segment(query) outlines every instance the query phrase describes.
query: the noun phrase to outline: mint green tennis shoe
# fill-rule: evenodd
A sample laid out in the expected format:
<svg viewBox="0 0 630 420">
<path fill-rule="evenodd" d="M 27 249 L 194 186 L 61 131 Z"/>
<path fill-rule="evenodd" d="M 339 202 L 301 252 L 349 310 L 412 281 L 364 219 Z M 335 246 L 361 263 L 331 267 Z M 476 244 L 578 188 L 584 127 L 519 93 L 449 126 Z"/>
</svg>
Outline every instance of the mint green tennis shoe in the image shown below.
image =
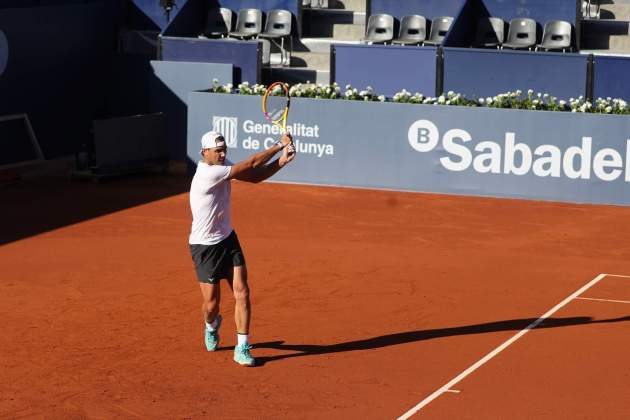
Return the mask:
<svg viewBox="0 0 630 420">
<path fill-rule="evenodd" d="M 249 344 L 239 346 L 235 346 L 234 351 L 234 361 L 242 366 L 246 366 L 250 367 L 255 365 L 255 359 L 251 355 L 249 350 L 252 348 Z"/>
<path fill-rule="evenodd" d="M 208 351 L 214 351 L 217 349 L 219 342 L 219 336 L 218 331 L 220 327 L 222 322 L 222 318 L 220 314 L 216 315 L 217 325 L 213 331 L 209 331 L 206 327 L 205 332 L 205 344 Z"/>
</svg>

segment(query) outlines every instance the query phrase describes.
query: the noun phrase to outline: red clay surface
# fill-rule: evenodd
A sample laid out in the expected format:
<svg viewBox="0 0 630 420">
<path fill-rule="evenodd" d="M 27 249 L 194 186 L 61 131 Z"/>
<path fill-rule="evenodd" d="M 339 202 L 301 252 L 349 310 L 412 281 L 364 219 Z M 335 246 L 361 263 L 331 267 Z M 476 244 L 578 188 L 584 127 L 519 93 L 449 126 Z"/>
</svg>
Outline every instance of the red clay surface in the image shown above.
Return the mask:
<svg viewBox="0 0 630 420">
<path fill-rule="evenodd" d="M 82 200 L 89 200 L 91 212 L 62 228 L 54 220 L 41 225 L 58 228 L 9 242 L 0 247 L 0 418 L 363 419 L 397 418 L 600 273 L 630 274 L 630 208 L 269 184 L 233 184 L 234 222 L 248 261 L 253 302 L 252 339 L 260 366 L 252 369 L 237 367 L 231 359 L 234 342 L 233 301 L 225 284 L 221 351 L 209 354 L 204 350 L 199 291 L 187 247 L 190 219 L 187 193 L 93 217 L 99 202 L 165 186 L 175 191 L 185 191 L 188 180 L 150 177 L 98 185 L 76 183 L 30 191 L 39 207 L 24 203 L 10 207 L 12 237 L 20 238 L 20 227 L 57 214 L 61 217 Z M 435 419 L 626 419 L 630 417 L 629 304 L 575 300 L 454 387 L 461 392 L 443 394 L 414 417 Z M 630 280 L 606 278 L 584 296 L 629 300 Z M 7 203 L 27 197 L 27 186 L 13 186 L 1 191 Z"/>
</svg>

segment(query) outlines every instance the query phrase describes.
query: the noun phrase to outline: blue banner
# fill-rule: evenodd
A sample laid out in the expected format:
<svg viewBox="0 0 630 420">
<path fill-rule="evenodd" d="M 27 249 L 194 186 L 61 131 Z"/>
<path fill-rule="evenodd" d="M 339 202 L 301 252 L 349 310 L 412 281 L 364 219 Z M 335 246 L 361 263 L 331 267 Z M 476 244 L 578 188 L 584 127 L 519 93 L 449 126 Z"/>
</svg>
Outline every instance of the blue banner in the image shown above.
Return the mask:
<svg viewBox="0 0 630 420">
<path fill-rule="evenodd" d="M 546 112 L 334 100 L 294 99 L 288 124 L 299 152 L 294 164 L 274 177 L 276 181 L 469 195 L 536 199 L 557 201 L 630 205 L 630 117 L 624 116 Z M 263 118 L 260 97 L 193 92 L 189 97 L 188 157 L 193 163 L 198 160 L 199 142 L 203 133 L 214 128 L 226 136 L 231 160 L 238 161 L 271 145 L 279 136 L 278 129 Z"/>
</svg>

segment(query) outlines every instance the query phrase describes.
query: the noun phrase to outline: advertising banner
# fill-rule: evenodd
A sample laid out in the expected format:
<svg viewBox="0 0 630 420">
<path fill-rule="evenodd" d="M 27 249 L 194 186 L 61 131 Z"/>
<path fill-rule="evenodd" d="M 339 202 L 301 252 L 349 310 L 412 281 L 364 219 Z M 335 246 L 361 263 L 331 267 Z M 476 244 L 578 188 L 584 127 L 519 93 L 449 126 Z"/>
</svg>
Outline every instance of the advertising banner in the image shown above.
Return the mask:
<svg viewBox="0 0 630 420">
<path fill-rule="evenodd" d="M 292 166 L 278 173 L 272 180 L 298 183 L 470 195 L 535 199 L 583 203 L 630 204 L 630 118 L 626 116 L 481 108 L 293 98 L 288 124 L 296 142 L 298 154 Z M 204 132 L 213 129 L 223 132 L 229 146 L 229 160 L 238 161 L 271 145 L 279 136 L 278 129 L 264 119 L 261 110 L 261 97 L 193 92 L 189 98 L 188 156 L 193 163 L 199 160 L 199 140 Z"/>
</svg>

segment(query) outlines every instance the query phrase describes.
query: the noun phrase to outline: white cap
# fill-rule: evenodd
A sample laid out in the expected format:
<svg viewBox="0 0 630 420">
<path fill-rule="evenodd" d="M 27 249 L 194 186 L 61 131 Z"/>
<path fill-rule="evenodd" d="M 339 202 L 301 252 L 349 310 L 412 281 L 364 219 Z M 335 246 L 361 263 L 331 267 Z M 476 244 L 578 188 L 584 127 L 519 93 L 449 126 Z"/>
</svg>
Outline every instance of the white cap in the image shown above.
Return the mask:
<svg viewBox="0 0 630 420">
<path fill-rule="evenodd" d="M 200 153 L 201 155 L 204 149 L 209 149 L 217 147 L 221 147 L 225 146 L 225 142 L 224 138 L 222 134 L 214 131 L 209 131 L 202 136 L 201 141 L 201 148 Z"/>
</svg>

